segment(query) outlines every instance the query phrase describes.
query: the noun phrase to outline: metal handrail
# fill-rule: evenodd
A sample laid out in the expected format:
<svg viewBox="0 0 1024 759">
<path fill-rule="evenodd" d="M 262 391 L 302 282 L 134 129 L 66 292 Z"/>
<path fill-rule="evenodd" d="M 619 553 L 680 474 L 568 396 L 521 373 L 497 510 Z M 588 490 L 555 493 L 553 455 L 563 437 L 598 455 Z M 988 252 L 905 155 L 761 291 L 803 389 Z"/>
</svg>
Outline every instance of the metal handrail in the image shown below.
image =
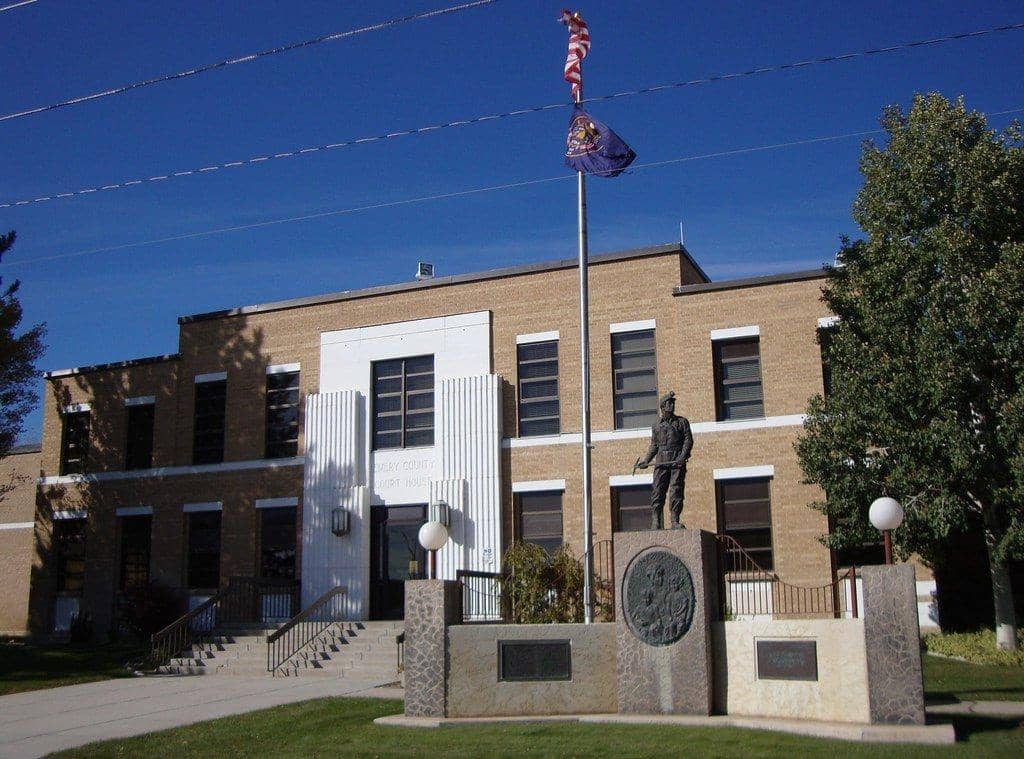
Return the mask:
<svg viewBox="0 0 1024 759">
<path fill-rule="evenodd" d="M 720 613 L 723 620 L 728 615 L 769 615 L 773 617 L 827 615 L 838 618 L 848 610 L 855 619 L 858 615 L 858 603 L 854 568 L 832 582 L 819 586 L 800 586 L 782 581 L 774 572 L 764 569 L 732 536 L 717 534 L 715 538 L 718 544 Z M 752 583 L 753 587 L 745 594 L 729 593 L 728 585 L 738 585 L 744 582 Z M 851 577 L 851 598 L 848 607 L 839 583 Z"/>
<path fill-rule="evenodd" d="M 347 586 L 336 586 L 322 595 L 293 617 L 267 638 L 267 671 L 273 673 L 313 640 L 338 620 L 338 615 L 335 604 L 336 599 L 347 592 Z"/>
<path fill-rule="evenodd" d="M 245 577 L 231 577 L 227 585 L 201 604 L 151 636 L 151 650 L 154 666 L 158 666 L 194 644 L 202 635 L 210 632 L 218 625 L 237 623 L 251 623 L 261 621 L 264 615 L 265 596 L 270 598 L 270 611 L 285 611 L 282 607 L 286 603 L 288 608 L 284 615 L 289 615 L 294 605 L 298 584 L 293 580 Z M 287 596 L 283 602 L 275 596 Z"/>
<path fill-rule="evenodd" d="M 502 573 L 459 569 L 456 573 L 456 580 L 462 585 L 463 613 L 463 623 L 480 622 L 492 622 L 503 619 L 503 600 Z"/>
</svg>

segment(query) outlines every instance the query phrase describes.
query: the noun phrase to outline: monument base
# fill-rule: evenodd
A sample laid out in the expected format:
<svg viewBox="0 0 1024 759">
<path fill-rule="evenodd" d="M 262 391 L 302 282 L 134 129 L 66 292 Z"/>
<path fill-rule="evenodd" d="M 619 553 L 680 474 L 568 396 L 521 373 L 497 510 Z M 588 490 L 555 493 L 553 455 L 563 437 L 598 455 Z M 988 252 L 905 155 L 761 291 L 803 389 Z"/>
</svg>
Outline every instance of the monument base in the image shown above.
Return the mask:
<svg viewBox="0 0 1024 759">
<path fill-rule="evenodd" d="M 616 598 L 618 705 L 619 713 L 710 715 L 713 702 L 712 641 L 709 624 L 717 616 L 717 566 L 713 537 L 709 532 L 693 530 L 660 530 L 614 534 Z"/>
</svg>

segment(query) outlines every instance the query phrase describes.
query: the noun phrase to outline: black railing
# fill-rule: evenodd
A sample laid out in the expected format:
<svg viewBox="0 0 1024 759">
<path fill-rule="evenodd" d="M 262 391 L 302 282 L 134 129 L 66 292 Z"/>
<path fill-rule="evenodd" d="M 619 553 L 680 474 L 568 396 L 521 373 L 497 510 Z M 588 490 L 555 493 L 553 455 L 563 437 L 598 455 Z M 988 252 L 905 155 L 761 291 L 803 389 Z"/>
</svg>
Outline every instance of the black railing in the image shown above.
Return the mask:
<svg viewBox="0 0 1024 759">
<path fill-rule="evenodd" d="M 469 570 L 457 570 L 456 578 L 462 585 L 463 623 L 481 622 L 497 622 L 503 620 L 502 574 Z"/>
<path fill-rule="evenodd" d="M 754 616 L 821 618 L 858 617 L 858 604 L 855 569 L 851 569 L 826 585 L 806 587 L 783 582 L 773 571 L 763 569 L 734 538 L 726 535 L 715 535 L 719 573 L 719 602 L 721 619 Z M 844 587 L 844 582 L 848 582 L 849 594 Z"/>
<path fill-rule="evenodd" d="M 265 623 L 273 619 L 287 618 L 297 604 L 298 582 L 291 580 L 234 577 L 229 579 L 227 586 L 161 630 L 151 636 L 151 649 L 154 666 L 165 663 L 172 657 L 195 644 L 202 636 L 211 633 L 215 628 L 230 625 Z"/>
<path fill-rule="evenodd" d="M 338 586 L 324 593 L 309 606 L 292 618 L 267 638 L 267 670 L 275 674 L 278 668 L 330 627 L 344 618 L 343 596 L 347 591 L 346 586 Z"/>
<path fill-rule="evenodd" d="M 591 555 L 593 557 L 592 568 L 593 572 L 592 595 L 594 606 L 594 620 L 599 621 L 615 622 L 615 581 L 613 540 L 607 539 L 593 544 Z M 583 562 L 588 556 L 584 554 Z"/>
</svg>

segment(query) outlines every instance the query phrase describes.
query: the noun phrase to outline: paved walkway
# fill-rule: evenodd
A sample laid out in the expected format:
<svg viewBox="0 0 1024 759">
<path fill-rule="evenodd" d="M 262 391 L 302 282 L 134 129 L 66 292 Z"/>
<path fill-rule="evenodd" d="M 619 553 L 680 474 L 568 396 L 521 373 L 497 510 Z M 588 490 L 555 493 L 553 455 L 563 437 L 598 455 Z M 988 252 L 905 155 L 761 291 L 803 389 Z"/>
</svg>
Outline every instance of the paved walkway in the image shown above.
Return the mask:
<svg viewBox="0 0 1024 759">
<path fill-rule="evenodd" d="M 335 696 L 378 695 L 394 696 L 395 692 L 386 693 L 372 692 L 378 682 L 339 678 L 283 678 L 228 676 L 196 676 L 192 677 L 151 677 L 129 678 L 22 693 L 0 697 L 0 759 L 17 759 L 34 757 L 100 740 L 137 735 L 202 721 L 305 700 Z"/>
</svg>

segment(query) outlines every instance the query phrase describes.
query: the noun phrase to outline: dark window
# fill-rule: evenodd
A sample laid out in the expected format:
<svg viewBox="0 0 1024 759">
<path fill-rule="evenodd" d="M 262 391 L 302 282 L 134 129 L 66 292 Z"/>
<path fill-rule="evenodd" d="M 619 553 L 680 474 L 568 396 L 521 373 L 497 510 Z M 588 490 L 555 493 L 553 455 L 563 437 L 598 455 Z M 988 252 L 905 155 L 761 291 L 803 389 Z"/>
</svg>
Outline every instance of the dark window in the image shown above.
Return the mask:
<svg viewBox="0 0 1024 759">
<path fill-rule="evenodd" d="M 430 355 L 409 358 L 381 361 L 373 363 L 373 384 L 374 450 L 434 445 L 434 357 Z"/>
<path fill-rule="evenodd" d="M 648 530 L 651 526 L 651 508 L 652 486 L 647 485 L 612 487 L 613 531 L 623 532 Z"/>
<path fill-rule="evenodd" d="M 260 577 L 267 578 L 294 579 L 296 572 L 296 507 L 276 507 L 260 509 Z"/>
<path fill-rule="evenodd" d="M 718 520 L 719 532 L 735 539 L 746 553 L 764 570 L 773 569 L 773 560 L 770 501 L 770 479 L 761 479 L 721 480 L 717 482 Z M 744 566 L 737 556 L 735 561 L 726 566 Z"/>
<path fill-rule="evenodd" d="M 86 460 L 89 442 L 90 420 L 90 411 L 81 411 L 63 414 L 62 444 L 60 474 L 63 475 L 83 473 L 86 468 Z"/>
<path fill-rule="evenodd" d="M 127 411 L 127 436 L 125 470 L 146 469 L 152 467 L 152 458 L 154 423 L 154 404 L 149 404 L 128 406 Z"/>
<path fill-rule="evenodd" d="M 297 455 L 298 447 L 299 407 L 300 396 L 299 391 L 299 372 L 295 372 L 268 374 L 266 380 L 266 435 L 265 458 L 291 457 Z"/>
<path fill-rule="evenodd" d="M 654 329 L 634 332 L 613 333 L 611 337 L 614 407 L 614 421 L 616 429 L 637 428 L 651 425 L 658 419 L 658 409 L 655 340 Z"/>
<path fill-rule="evenodd" d="M 830 364 L 828 358 L 828 353 L 832 338 L 832 328 L 818 328 L 818 338 L 820 349 L 823 384 L 823 395 L 826 399 L 831 393 L 832 381 L 832 373 Z"/>
<path fill-rule="evenodd" d="M 538 545 L 549 554 L 554 554 L 563 544 L 562 515 L 562 491 L 548 491 L 546 492 L 527 492 L 518 494 L 519 537 L 522 541 Z"/>
<path fill-rule="evenodd" d="M 517 345 L 517 354 L 519 405 L 519 435 L 524 436 L 560 434 L 560 417 L 558 383 L 558 341 L 543 342 Z"/>
<path fill-rule="evenodd" d="M 71 595 L 81 595 L 84 587 L 85 563 L 85 549 L 87 520 L 83 518 L 59 519 L 53 521 L 53 550 L 55 557 L 56 575 L 56 588 L 58 592 Z"/>
<path fill-rule="evenodd" d="M 759 341 L 757 337 L 739 340 L 719 341 L 713 342 L 715 365 L 717 419 L 721 421 L 760 418 L 764 415 L 759 349 Z"/>
<path fill-rule="evenodd" d="M 120 586 L 123 591 L 142 589 L 148 587 L 151 547 L 151 516 L 146 515 L 120 517 Z"/>
<path fill-rule="evenodd" d="M 221 511 L 216 511 L 188 513 L 187 518 L 188 542 L 187 577 L 187 586 L 191 589 L 215 589 L 219 586 L 220 572 Z"/>
<path fill-rule="evenodd" d="M 226 392 L 226 380 L 195 383 L 194 435 L 193 440 L 193 464 L 208 464 L 223 462 Z"/>
</svg>

